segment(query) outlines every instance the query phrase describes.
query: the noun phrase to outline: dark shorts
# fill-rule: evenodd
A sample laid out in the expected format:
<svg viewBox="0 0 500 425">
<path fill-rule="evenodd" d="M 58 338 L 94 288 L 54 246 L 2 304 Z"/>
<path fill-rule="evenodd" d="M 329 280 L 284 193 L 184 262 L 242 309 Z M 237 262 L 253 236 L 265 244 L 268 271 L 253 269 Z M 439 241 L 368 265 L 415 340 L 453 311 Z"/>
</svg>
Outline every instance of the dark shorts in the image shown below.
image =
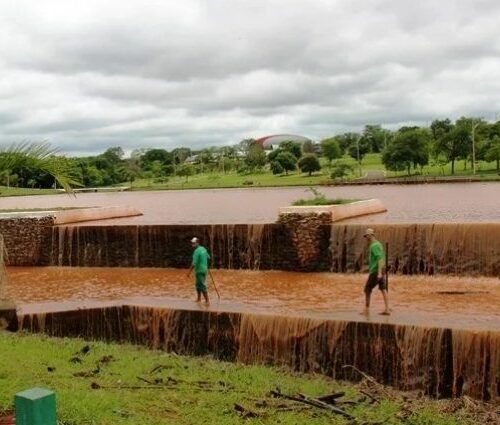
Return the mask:
<svg viewBox="0 0 500 425">
<path fill-rule="evenodd" d="M 195 276 L 195 283 L 196 291 L 201 292 L 207 292 L 206 278 L 207 274 L 208 273 L 196 273 Z"/>
<path fill-rule="evenodd" d="M 364 293 L 370 294 L 374 288 L 378 286 L 380 290 L 387 290 L 387 287 L 385 278 L 383 277 L 379 279 L 377 273 L 371 273 L 373 274 L 369 274 L 368 279 L 366 283 L 364 291 L 366 292 Z"/>
</svg>

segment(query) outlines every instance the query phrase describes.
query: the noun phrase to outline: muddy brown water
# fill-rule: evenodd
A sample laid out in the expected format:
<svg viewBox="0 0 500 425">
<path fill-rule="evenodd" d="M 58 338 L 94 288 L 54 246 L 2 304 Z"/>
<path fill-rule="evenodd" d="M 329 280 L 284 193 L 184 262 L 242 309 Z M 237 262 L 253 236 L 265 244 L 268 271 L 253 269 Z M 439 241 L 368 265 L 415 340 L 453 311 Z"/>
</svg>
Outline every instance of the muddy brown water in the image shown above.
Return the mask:
<svg viewBox="0 0 500 425">
<path fill-rule="evenodd" d="M 48 311 L 97 306 L 113 303 L 118 304 L 126 302 L 136 305 L 148 305 L 177 308 L 202 309 L 256 313 L 295 315 L 348 320 L 434 326 L 467 329 L 500 330 L 500 278 L 473 278 L 414 276 L 393 276 L 390 282 L 390 294 L 394 314 L 388 318 L 377 315 L 383 306 L 380 294 L 374 290 L 372 312 L 368 320 L 360 315 L 364 303 L 363 287 L 366 275 L 358 274 L 305 273 L 269 271 L 251 271 L 213 270 L 213 277 L 221 295 L 220 303 L 210 281 L 212 303 L 211 307 L 199 306 L 194 302 L 193 286 L 184 269 L 93 268 L 51 267 L 37 268 L 12 267 L 8 269 L 9 277 L 8 292 L 24 312 Z"/>
<path fill-rule="evenodd" d="M 0 207 L 5 209 L 70 207 L 123 205 L 135 207 L 143 212 L 144 216 L 110 221 L 106 219 L 95 223 L 104 225 L 115 224 L 166 224 L 263 223 L 275 221 L 279 207 L 290 205 L 295 199 L 313 196 L 303 187 L 290 188 L 226 189 L 106 193 L 91 193 L 79 194 L 74 197 L 62 194 L 56 195 L 1 198 Z M 329 197 L 359 199 L 380 198 L 388 209 L 387 213 L 352 220 L 352 222 L 374 223 L 397 222 L 500 222 L 500 181 L 487 183 L 461 183 L 445 184 L 354 186 L 325 187 L 318 189 Z"/>
</svg>

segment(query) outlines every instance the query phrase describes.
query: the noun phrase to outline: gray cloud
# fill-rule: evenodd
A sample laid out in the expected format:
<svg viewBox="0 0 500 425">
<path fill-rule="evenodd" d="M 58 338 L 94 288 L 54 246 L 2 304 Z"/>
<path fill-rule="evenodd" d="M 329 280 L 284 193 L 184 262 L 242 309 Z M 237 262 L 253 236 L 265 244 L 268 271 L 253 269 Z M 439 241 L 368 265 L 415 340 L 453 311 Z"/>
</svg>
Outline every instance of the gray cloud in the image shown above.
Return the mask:
<svg viewBox="0 0 500 425">
<path fill-rule="evenodd" d="M 263 1 L 225 0 L 201 0 L 142 2 L 137 0 L 124 2 L 91 0 L 81 3 L 51 0 L 40 2 L 20 0 L 0 3 L 0 144 L 23 140 L 48 140 L 66 152 L 82 154 L 98 152 L 117 144 L 128 150 L 146 146 L 171 148 L 180 145 L 199 147 L 209 144 L 224 144 L 276 132 L 297 133 L 318 139 L 340 131 L 359 130 L 364 123 L 379 123 L 393 128 L 404 123 L 426 123 L 437 117 L 455 118 L 469 113 L 492 120 L 500 109 L 500 34 L 497 29 L 500 18 L 500 4 L 494 0 L 445 0 L 441 1 L 359 0 L 277 0 Z"/>
</svg>

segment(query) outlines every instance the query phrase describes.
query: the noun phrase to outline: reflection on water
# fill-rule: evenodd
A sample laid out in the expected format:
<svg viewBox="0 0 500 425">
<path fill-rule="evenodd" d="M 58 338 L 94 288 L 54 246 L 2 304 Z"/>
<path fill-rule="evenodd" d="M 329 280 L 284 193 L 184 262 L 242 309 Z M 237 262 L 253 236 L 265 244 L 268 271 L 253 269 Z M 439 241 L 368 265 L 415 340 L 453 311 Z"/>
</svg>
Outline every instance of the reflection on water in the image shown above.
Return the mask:
<svg viewBox="0 0 500 425">
<path fill-rule="evenodd" d="M 278 208 L 289 205 L 296 199 L 312 196 L 305 188 L 280 188 L 278 189 L 240 189 L 105 193 L 92 193 L 78 194 L 75 198 L 64 195 L 13 197 L 2 199 L 2 208 L 39 208 L 95 206 L 133 206 L 144 212 L 144 216 L 117 220 L 104 220 L 95 224 L 166 224 L 259 223 L 273 222 L 277 217 Z M 361 199 L 380 198 L 388 209 L 387 213 L 356 219 L 355 222 L 371 223 L 392 222 L 489 222 L 500 221 L 500 183 L 467 183 L 415 185 L 355 186 L 323 187 L 319 189 L 329 197 L 339 197 Z"/>
<path fill-rule="evenodd" d="M 7 292 L 21 305 L 54 302 L 60 303 L 69 302 L 73 305 L 87 306 L 104 301 L 116 302 L 121 300 L 134 298 L 138 304 L 165 305 L 177 303 L 183 307 L 198 308 L 190 301 L 194 299 L 193 284 L 186 276 L 186 270 L 168 269 L 47 267 L 43 268 L 9 268 L 10 281 Z M 304 273 L 269 271 L 251 271 L 213 270 L 213 276 L 222 298 L 219 305 L 211 282 L 212 308 L 276 314 L 293 314 L 335 317 L 360 320 L 359 312 L 364 303 L 363 287 L 366 276 L 357 274 Z M 402 323 L 428 323 L 465 328 L 482 328 L 500 330 L 500 279 L 490 278 L 473 278 L 414 276 L 395 276 L 390 278 L 390 293 L 394 314 L 387 320 Z M 373 291 L 373 310 L 377 320 L 381 320 L 375 313 L 383 308 L 380 293 Z"/>
</svg>

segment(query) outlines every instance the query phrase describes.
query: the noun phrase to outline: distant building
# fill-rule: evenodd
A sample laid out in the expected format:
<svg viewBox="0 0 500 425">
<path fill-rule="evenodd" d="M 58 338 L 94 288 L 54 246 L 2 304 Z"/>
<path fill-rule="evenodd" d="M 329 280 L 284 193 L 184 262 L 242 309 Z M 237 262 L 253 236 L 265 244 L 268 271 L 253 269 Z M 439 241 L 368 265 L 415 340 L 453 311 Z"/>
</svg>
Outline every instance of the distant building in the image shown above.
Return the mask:
<svg viewBox="0 0 500 425">
<path fill-rule="evenodd" d="M 188 164 L 195 164 L 199 162 L 199 156 L 197 155 L 191 155 L 185 159 L 185 163 Z"/>
<path fill-rule="evenodd" d="M 291 141 L 296 142 L 302 144 L 307 141 L 312 141 L 308 138 L 303 136 L 287 134 L 281 134 L 277 135 L 271 135 L 260 138 L 255 140 L 255 142 L 261 145 L 264 149 L 268 150 L 272 150 L 278 147 L 281 142 L 287 141 Z"/>
</svg>

